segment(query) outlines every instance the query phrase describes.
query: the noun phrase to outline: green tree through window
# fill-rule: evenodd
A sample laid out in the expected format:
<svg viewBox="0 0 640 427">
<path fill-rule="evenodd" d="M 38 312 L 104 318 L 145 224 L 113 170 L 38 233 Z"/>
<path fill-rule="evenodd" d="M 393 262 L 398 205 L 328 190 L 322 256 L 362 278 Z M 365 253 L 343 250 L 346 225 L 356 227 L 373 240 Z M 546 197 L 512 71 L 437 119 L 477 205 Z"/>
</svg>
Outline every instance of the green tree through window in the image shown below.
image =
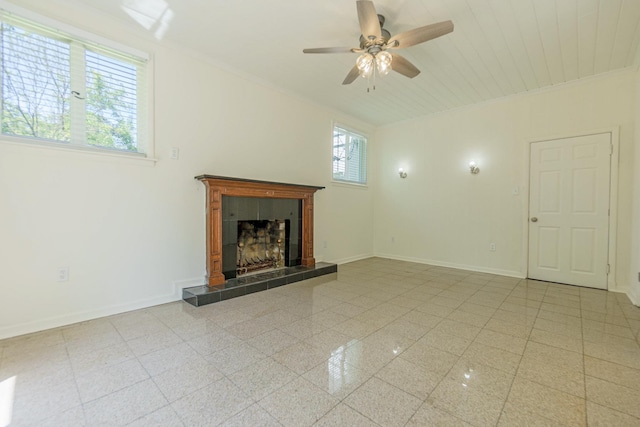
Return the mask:
<svg viewBox="0 0 640 427">
<path fill-rule="evenodd" d="M 3 23 L 2 28 L 2 130 L 3 134 L 24 136 L 61 141 L 70 141 L 69 99 L 70 95 L 70 47 L 64 43 Z"/>
<path fill-rule="evenodd" d="M 26 21 L 8 22 L 5 16 L 1 24 L 0 47 L 2 55 L 2 95 L 1 128 L 3 134 L 45 140 L 95 146 L 135 152 L 139 151 L 139 115 L 141 75 L 144 67 L 144 60 L 129 60 L 126 54 L 120 55 L 74 38 Z"/>
</svg>

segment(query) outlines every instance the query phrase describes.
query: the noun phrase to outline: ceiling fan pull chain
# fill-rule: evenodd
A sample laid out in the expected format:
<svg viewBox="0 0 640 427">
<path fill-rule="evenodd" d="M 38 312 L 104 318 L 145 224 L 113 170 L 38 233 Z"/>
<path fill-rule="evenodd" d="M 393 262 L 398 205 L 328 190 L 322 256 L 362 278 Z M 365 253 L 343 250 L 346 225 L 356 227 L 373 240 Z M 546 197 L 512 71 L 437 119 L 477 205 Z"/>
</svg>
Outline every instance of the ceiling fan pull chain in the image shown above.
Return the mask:
<svg viewBox="0 0 640 427">
<path fill-rule="evenodd" d="M 374 63 L 373 78 L 373 89 L 375 92 L 376 88 L 376 78 L 377 70 L 375 65 Z"/>
</svg>

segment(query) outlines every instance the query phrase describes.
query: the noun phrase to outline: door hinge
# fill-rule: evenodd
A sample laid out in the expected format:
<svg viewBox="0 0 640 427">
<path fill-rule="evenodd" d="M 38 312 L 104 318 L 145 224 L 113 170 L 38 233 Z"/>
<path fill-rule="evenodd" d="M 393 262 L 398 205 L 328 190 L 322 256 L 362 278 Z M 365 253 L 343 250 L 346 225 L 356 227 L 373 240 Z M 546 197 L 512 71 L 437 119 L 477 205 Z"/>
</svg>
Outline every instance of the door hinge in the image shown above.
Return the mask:
<svg viewBox="0 0 640 427">
<path fill-rule="evenodd" d="M 610 155 L 612 155 L 614 150 L 613 144 L 610 144 Z"/>
<path fill-rule="evenodd" d="M 607 275 L 610 274 L 610 268 L 611 270 L 610 265 L 610 264 L 607 264 Z"/>
</svg>

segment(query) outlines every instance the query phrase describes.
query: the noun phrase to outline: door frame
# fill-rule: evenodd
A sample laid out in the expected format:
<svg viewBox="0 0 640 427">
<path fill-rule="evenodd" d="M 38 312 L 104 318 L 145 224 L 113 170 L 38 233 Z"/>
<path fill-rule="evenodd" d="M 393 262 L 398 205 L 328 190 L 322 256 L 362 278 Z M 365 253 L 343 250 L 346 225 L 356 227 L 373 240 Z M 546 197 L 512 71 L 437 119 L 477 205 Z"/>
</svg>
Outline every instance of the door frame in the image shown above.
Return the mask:
<svg viewBox="0 0 640 427">
<path fill-rule="evenodd" d="M 609 207 L 608 256 L 609 271 L 607 275 L 607 291 L 617 291 L 616 270 L 618 196 L 619 160 L 619 126 L 613 127 L 593 130 L 589 131 L 551 135 L 542 137 L 535 137 L 527 139 L 526 144 L 527 149 L 525 155 L 526 167 L 523 168 L 526 172 L 525 180 L 526 184 L 526 200 L 524 200 L 523 227 L 523 252 L 525 255 L 524 263 L 525 277 L 529 278 L 529 228 L 531 163 L 531 144 L 540 142 L 609 133 L 612 146 L 612 153 L 610 159 L 610 178 Z"/>
</svg>

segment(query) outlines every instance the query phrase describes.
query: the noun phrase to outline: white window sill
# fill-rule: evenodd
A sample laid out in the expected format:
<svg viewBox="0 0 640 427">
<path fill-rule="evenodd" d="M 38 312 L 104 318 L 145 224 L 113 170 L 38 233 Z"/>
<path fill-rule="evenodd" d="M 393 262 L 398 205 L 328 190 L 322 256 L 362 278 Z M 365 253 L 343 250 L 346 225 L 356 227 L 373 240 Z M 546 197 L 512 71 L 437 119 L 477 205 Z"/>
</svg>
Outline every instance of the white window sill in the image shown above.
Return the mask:
<svg viewBox="0 0 640 427">
<path fill-rule="evenodd" d="M 358 189 L 367 190 L 368 188 L 368 184 L 361 184 L 353 182 L 337 180 L 332 180 L 332 185 L 334 186 L 348 188 L 354 188 Z"/>
<path fill-rule="evenodd" d="M 145 153 L 129 152 L 121 150 L 98 147 L 87 145 L 76 145 L 69 143 L 37 140 L 28 138 L 15 137 L 4 135 L 0 137 L 0 143 L 15 146 L 37 148 L 65 152 L 73 152 L 98 156 L 131 160 L 155 164 L 159 160 L 154 158 L 148 157 Z"/>
</svg>

